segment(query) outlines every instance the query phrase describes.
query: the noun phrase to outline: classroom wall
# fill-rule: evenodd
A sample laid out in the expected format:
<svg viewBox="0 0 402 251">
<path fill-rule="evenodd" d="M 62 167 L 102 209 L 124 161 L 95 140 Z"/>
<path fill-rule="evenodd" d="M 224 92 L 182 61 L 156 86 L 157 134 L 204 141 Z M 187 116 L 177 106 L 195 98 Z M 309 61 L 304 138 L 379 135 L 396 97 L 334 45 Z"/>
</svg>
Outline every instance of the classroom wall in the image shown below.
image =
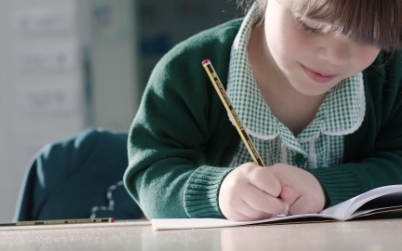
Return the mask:
<svg viewBox="0 0 402 251">
<path fill-rule="evenodd" d="M 88 127 L 99 127 L 116 131 L 127 131 L 138 107 L 142 93 L 153 66 L 174 45 L 197 32 L 238 16 L 243 13 L 236 8 L 235 1 L 219 0 L 173 0 L 169 1 L 151 0 L 0 0 L 0 202 L 0 221 L 11 221 L 22 180 L 28 166 L 34 155 L 43 145 L 69 137 Z"/>
<path fill-rule="evenodd" d="M 91 98 L 90 102 L 92 119 L 91 124 L 112 130 L 123 131 L 128 131 L 138 106 L 141 95 L 138 86 L 138 74 L 139 70 L 138 65 L 137 41 L 136 36 L 138 36 L 137 20 L 138 10 L 136 1 L 126 0 L 91 0 L 91 9 L 92 39 L 90 45 L 90 56 Z"/>
<path fill-rule="evenodd" d="M 173 0 L 169 1 L 151 0 L 140 0 L 138 2 L 139 18 L 138 16 L 139 48 L 140 68 L 139 83 L 144 87 L 151 71 L 158 60 L 172 47 L 195 33 L 240 16 L 244 13 L 242 10 L 237 8 L 236 0 Z"/>
<path fill-rule="evenodd" d="M 83 78 L 80 55 L 81 40 L 78 34 L 75 12 L 77 8 L 77 2 L 68 0 L 1 0 L 0 5 L 0 103 L 0 200 L 0 221 L 10 221 L 13 214 L 20 186 L 25 170 L 33 155 L 45 144 L 68 136 L 81 130 L 85 127 L 84 120 L 84 100 L 82 88 Z"/>
</svg>

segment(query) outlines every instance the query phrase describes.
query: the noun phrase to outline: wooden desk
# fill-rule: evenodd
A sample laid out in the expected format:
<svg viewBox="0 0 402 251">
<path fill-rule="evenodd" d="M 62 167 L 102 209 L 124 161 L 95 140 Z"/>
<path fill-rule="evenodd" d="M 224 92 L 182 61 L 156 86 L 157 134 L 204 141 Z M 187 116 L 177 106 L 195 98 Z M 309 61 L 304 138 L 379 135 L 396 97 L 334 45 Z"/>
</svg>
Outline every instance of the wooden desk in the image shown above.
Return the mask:
<svg viewBox="0 0 402 251">
<path fill-rule="evenodd" d="M 130 251 L 139 250 L 151 251 L 156 250 L 172 250 L 176 251 L 187 250 L 194 251 L 198 250 L 207 251 L 221 250 L 226 251 L 234 251 L 243 250 L 250 251 L 271 250 L 308 251 L 320 250 L 385 251 L 402 249 L 402 219 L 389 219 L 385 220 L 369 220 L 349 222 L 303 224 L 264 226 L 251 226 L 216 229 L 153 232 L 150 226 L 132 226 L 92 225 L 51 228 L 47 227 L 17 227 L 0 229 L 0 251 L 40 250 L 42 251 L 93 250 L 99 251 L 106 250 Z"/>
</svg>

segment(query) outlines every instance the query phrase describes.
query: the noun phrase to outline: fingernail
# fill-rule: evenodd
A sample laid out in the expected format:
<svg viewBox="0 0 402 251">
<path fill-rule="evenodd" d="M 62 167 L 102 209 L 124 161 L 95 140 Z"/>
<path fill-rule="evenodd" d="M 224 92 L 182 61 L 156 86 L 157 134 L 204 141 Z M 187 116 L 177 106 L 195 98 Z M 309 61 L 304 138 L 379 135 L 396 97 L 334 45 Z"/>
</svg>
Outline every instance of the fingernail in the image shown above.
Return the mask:
<svg viewBox="0 0 402 251">
<path fill-rule="evenodd" d="M 285 215 L 288 215 L 289 207 L 289 206 L 286 202 L 285 205 L 286 203 Z"/>
</svg>

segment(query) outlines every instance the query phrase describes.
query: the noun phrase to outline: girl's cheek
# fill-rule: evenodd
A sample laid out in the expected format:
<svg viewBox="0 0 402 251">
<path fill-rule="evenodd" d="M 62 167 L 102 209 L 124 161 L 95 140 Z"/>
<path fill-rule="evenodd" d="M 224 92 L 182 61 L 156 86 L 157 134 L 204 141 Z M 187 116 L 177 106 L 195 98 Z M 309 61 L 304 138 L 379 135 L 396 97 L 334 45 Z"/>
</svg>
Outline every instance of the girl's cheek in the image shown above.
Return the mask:
<svg viewBox="0 0 402 251">
<path fill-rule="evenodd" d="M 287 33 L 286 36 L 287 39 L 284 39 L 284 49 L 286 52 L 286 54 L 293 55 L 293 56 L 302 55 L 308 52 L 311 46 L 312 46 L 312 42 L 310 38 L 301 33 L 303 32 L 298 30 L 293 33 Z"/>
<path fill-rule="evenodd" d="M 372 47 L 367 47 L 361 50 L 360 50 L 357 60 L 359 66 L 364 69 L 371 65 L 377 57 L 380 51 L 378 48 Z"/>
</svg>

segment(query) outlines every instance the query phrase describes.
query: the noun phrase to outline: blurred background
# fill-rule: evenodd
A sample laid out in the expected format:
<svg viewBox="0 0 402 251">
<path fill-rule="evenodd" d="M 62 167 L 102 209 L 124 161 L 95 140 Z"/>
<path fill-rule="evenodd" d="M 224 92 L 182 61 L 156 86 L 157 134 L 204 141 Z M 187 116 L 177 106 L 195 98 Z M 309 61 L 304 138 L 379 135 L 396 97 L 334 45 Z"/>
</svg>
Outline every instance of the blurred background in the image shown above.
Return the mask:
<svg viewBox="0 0 402 251">
<path fill-rule="evenodd" d="M 0 0 L 0 206 L 0 221 L 8 221 L 12 219 L 22 181 L 26 170 L 35 153 L 46 144 L 64 139 L 90 127 L 98 127 L 110 130 L 127 132 L 135 114 L 150 72 L 161 56 L 177 43 L 202 30 L 242 15 L 242 10 L 237 8 L 235 0 L 171 0 L 167 1 L 155 0 Z"/>
</svg>

